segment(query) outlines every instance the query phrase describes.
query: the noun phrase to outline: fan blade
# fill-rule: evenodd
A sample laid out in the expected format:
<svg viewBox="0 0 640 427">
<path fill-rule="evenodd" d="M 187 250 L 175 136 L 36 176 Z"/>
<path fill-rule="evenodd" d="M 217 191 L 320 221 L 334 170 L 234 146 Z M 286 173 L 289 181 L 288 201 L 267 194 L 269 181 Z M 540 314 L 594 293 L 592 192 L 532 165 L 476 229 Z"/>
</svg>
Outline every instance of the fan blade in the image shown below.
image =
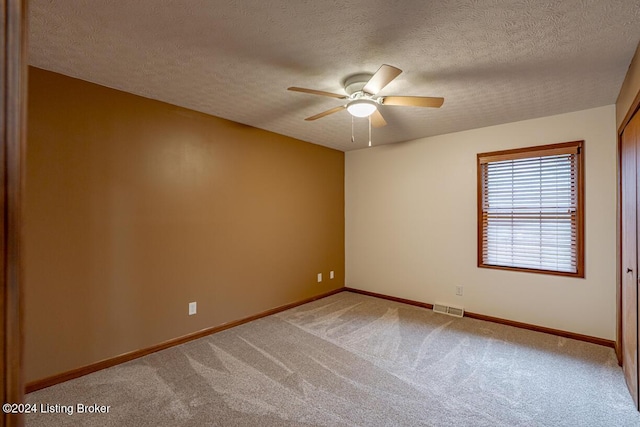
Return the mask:
<svg viewBox="0 0 640 427">
<path fill-rule="evenodd" d="M 444 98 L 438 97 L 429 97 L 407 96 L 385 96 L 381 101 L 383 105 L 407 106 L 426 107 L 430 107 L 437 108 L 441 107 L 444 101 Z"/>
<path fill-rule="evenodd" d="M 378 109 L 377 108 L 375 112 L 371 114 L 371 123 L 372 127 L 377 128 L 379 128 L 387 125 L 387 123 Z"/>
<path fill-rule="evenodd" d="M 305 118 L 306 121 L 312 121 L 340 111 L 346 108 L 346 104 L 342 106 L 336 107 L 318 114 Z"/>
<path fill-rule="evenodd" d="M 324 96 L 332 97 L 340 99 L 345 99 L 348 97 L 345 95 L 336 94 L 332 93 L 323 91 L 316 90 L 297 87 L 289 87 L 288 90 L 293 91 L 312 94 Z"/>
<path fill-rule="evenodd" d="M 403 71 L 395 67 L 389 65 L 383 64 L 376 72 L 366 84 L 363 88 L 363 91 L 372 95 L 375 95 L 399 75 Z"/>
</svg>

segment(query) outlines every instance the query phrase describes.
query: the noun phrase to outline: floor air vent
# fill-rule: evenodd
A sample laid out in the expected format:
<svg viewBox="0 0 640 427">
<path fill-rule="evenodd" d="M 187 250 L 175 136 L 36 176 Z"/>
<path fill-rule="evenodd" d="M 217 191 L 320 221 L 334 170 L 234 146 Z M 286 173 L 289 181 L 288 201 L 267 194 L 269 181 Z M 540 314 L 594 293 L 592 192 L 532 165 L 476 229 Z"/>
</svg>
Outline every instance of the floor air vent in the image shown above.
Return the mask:
<svg viewBox="0 0 640 427">
<path fill-rule="evenodd" d="M 433 306 L 433 311 L 438 313 L 445 314 L 456 317 L 464 317 L 464 309 L 460 307 L 449 306 L 439 303 L 435 303 Z"/>
</svg>

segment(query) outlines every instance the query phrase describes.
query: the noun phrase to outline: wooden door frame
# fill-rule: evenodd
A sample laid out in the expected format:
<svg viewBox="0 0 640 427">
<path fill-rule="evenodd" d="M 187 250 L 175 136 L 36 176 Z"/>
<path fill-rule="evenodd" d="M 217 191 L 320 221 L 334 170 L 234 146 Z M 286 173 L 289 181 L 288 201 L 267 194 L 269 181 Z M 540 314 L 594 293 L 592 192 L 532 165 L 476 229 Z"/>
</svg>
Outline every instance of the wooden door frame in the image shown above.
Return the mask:
<svg viewBox="0 0 640 427">
<path fill-rule="evenodd" d="M 3 0 L 0 18 L 3 24 L 3 31 L 0 35 L 4 44 L 0 61 L 0 78 L 3 96 L 0 108 L 0 129 L 2 129 L 2 148 L 0 152 L 0 175 L 2 182 L 0 193 L 2 200 L 0 238 L 2 261 L 1 307 L 0 333 L 2 337 L 3 349 L 0 360 L 3 382 L 0 393 L 0 402 L 5 403 L 22 403 L 24 396 L 23 364 L 22 359 L 23 338 L 22 279 L 22 198 L 24 183 L 24 170 L 26 139 L 27 83 L 27 0 Z M 23 417 L 19 414 L 6 414 L 3 410 L 0 414 L 0 426 L 23 426 Z"/>
<path fill-rule="evenodd" d="M 617 163 L 616 167 L 617 175 L 616 223 L 616 237 L 617 249 L 616 260 L 617 264 L 616 275 L 616 332 L 615 351 L 618 363 L 622 368 L 623 362 L 623 352 L 622 343 L 623 339 L 622 322 L 622 279 L 623 275 L 622 250 L 622 162 L 622 134 L 626 126 L 626 122 L 617 133 Z"/>
<path fill-rule="evenodd" d="M 622 133 L 635 114 L 639 114 L 640 108 L 640 90 L 636 95 L 634 99 L 618 129 L 617 136 L 617 231 L 616 229 L 617 251 L 616 298 L 617 305 L 615 350 L 619 365 L 622 366 L 622 308 L 622 294 L 621 290 L 622 284 L 623 267 L 622 262 L 622 226 L 621 222 L 622 212 L 622 191 L 621 178 L 622 174 L 621 167 L 621 153 Z"/>
</svg>

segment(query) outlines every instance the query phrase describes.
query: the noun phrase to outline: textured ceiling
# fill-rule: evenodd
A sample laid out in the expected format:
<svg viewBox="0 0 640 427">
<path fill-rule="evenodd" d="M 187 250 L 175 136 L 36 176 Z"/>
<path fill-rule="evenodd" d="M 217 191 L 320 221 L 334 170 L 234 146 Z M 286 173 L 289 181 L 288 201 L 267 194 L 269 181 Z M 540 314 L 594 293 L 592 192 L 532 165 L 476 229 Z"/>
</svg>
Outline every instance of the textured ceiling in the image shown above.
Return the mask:
<svg viewBox="0 0 640 427">
<path fill-rule="evenodd" d="M 385 106 L 379 107 L 389 125 L 373 131 L 373 145 L 389 143 L 606 105 L 614 103 L 640 37 L 640 2 L 636 0 L 495 0 L 417 1 L 259 0 L 30 0 L 30 61 L 31 65 L 344 151 L 367 147 L 367 119 L 355 120 L 356 142 L 351 143 L 351 116 L 345 111 L 308 123 L 304 118 L 345 103 L 337 99 L 286 91 L 287 86 L 296 86 L 343 93 L 342 82 L 348 75 L 365 72 L 374 73 L 383 62 L 404 70 L 380 95 L 444 96 L 445 102 L 441 109 Z"/>
</svg>

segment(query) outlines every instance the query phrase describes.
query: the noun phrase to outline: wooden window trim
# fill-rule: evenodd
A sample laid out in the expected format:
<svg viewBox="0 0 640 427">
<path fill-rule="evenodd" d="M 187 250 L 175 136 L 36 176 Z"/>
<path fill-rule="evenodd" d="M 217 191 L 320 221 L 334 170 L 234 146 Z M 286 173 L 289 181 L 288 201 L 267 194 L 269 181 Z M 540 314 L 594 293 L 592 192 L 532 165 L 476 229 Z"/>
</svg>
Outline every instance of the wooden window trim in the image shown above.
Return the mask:
<svg viewBox="0 0 640 427">
<path fill-rule="evenodd" d="M 561 143 L 482 153 L 477 154 L 477 267 L 483 268 L 512 271 L 581 278 L 585 278 L 585 249 L 584 245 L 585 237 L 584 180 L 584 140 Z M 571 154 L 578 154 L 577 161 L 578 170 L 576 175 L 578 179 L 577 186 L 577 200 L 576 241 L 577 251 L 576 258 L 577 272 L 563 272 L 559 271 L 483 264 L 483 218 L 482 200 L 483 194 L 481 165 L 488 162 L 517 159 L 521 159 L 529 157 L 538 157 L 542 153 L 546 155 Z"/>
</svg>

